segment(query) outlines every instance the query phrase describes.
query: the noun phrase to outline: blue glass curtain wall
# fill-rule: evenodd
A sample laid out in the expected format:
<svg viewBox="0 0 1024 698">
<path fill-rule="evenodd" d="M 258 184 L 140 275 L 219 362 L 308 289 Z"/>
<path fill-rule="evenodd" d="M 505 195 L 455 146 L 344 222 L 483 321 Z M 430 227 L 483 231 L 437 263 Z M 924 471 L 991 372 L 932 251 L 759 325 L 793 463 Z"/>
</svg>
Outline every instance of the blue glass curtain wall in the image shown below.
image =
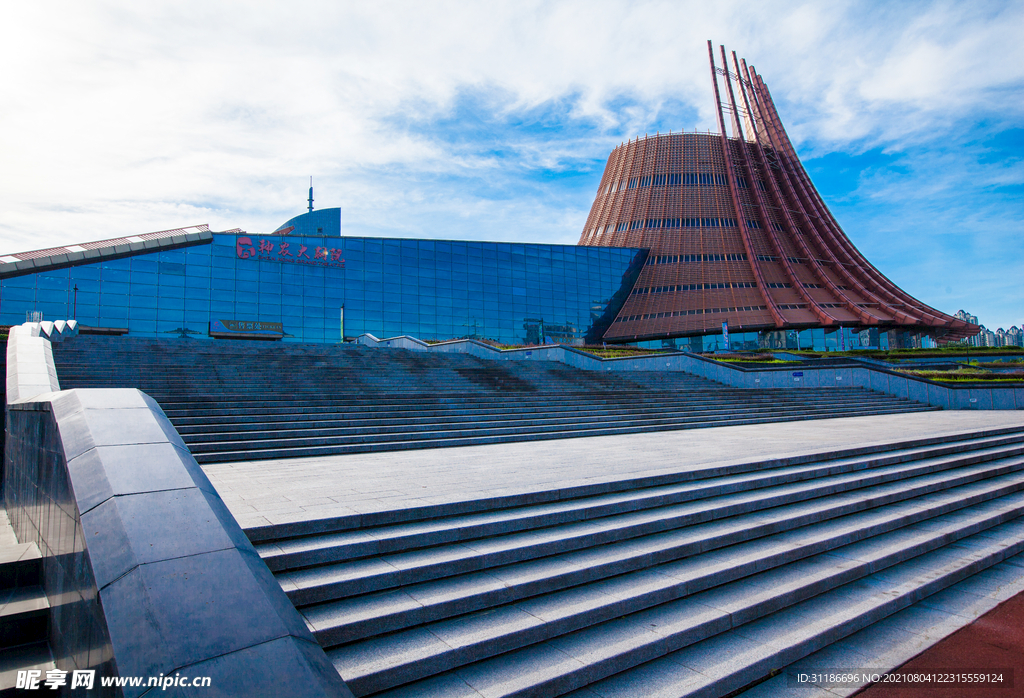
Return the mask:
<svg viewBox="0 0 1024 698">
<path fill-rule="evenodd" d="M 73 318 L 88 327 L 127 328 L 131 335 L 207 337 L 211 320 L 281 323 L 286 341 L 335 342 L 367 332 L 382 338 L 406 333 L 426 340 L 474 337 L 509 344 L 533 344 L 547 340 L 575 345 L 598 340 L 605 324 L 613 318 L 638 274 L 647 253 L 638 249 L 429 240 L 231 235 L 218 234 L 210 244 L 0 280 L 0 324 L 24 323 L 26 311 L 39 311 L 49 320 Z"/>
<path fill-rule="evenodd" d="M 822 328 L 803 330 L 785 330 L 762 332 L 729 332 L 729 349 L 733 351 L 765 349 L 802 349 L 820 352 L 839 351 L 852 351 L 871 348 L 890 348 L 886 331 L 860 331 L 848 328 L 827 331 Z M 695 353 L 708 353 L 724 350 L 724 338 L 721 332 L 700 336 L 639 342 L 638 346 L 650 348 L 674 348 Z"/>
</svg>

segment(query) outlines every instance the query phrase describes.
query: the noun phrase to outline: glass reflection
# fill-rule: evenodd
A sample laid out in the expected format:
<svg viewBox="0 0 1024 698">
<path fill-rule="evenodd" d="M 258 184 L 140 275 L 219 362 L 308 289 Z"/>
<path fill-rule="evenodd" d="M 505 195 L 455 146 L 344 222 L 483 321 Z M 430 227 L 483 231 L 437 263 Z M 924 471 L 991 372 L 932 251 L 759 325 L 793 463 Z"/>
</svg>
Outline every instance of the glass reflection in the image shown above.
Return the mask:
<svg viewBox="0 0 1024 698">
<path fill-rule="evenodd" d="M 282 324 L 285 341 L 334 342 L 368 333 L 383 337 L 406 334 L 432 341 L 466 337 L 506 344 L 577 343 L 597 342 L 634 282 L 647 253 L 641 250 L 530 244 L 360 238 L 320 238 L 215 234 L 212 243 L 180 250 L 159 252 L 0 280 L 0 323 L 23 323 L 27 311 L 42 311 L 45 319 L 77 318 L 83 326 L 127 330 L 131 335 L 209 338 L 210 322 L 246 321 Z"/>
</svg>

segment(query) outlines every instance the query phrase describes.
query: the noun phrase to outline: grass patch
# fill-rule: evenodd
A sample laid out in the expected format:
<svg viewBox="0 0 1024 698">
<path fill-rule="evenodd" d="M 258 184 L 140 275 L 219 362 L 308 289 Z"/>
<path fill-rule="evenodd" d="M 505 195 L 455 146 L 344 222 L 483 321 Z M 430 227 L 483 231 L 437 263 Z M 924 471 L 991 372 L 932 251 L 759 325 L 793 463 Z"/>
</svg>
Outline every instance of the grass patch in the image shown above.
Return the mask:
<svg viewBox="0 0 1024 698">
<path fill-rule="evenodd" d="M 780 349 L 772 349 L 778 353 L 786 353 L 808 358 L 865 357 L 895 363 L 900 363 L 907 359 L 924 358 L 936 358 L 953 359 L 953 357 L 965 357 L 969 354 L 974 364 L 974 358 L 983 357 L 1002 356 L 1011 357 L 1002 361 L 1006 362 L 1024 364 L 1024 347 L 971 347 L 969 351 L 960 345 L 948 348 L 934 349 L 913 349 L 881 350 L 869 349 L 822 352 L 812 350 Z"/>
<path fill-rule="evenodd" d="M 1024 382 L 1024 371 L 1003 372 L 999 373 L 981 370 L 973 367 L 953 371 L 917 370 L 910 370 L 902 369 L 897 372 L 940 382 L 976 382 L 1013 383 Z"/>
<path fill-rule="evenodd" d="M 972 347 L 968 348 L 958 345 L 948 347 L 936 349 L 901 349 L 884 351 L 880 350 L 862 350 L 846 353 L 852 356 L 865 356 L 885 360 L 913 358 L 949 358 L 953 356 L 964 356 L 968 355 L 978 356 L 1019 356 L 1024 355 L 1024 347 Z"/>
<path fill-rule="evenodd" d="M 741 363 L 772 364 L 798 364 L 803 362 L 778 359 L 769 354 L 740 355 L 729 354 L 727 355 L 714 355 L 706 357 L 720 362 Z"/>
<path fill-rule="evenodd" d="M 784 364 L 803 364 L 799 361 L 791 361 L 775 359 L 764 360 L 760 359 L 755 360 L 722 358 L 714 357 L 707 357 L 717 361 L 735 363 L 751 363 L 771 365 Z"/>
<path fill-rule="evenodd" d="M 636 347 L 620 346 L 609 346 L 609 347 L 590 345 L 573 347 L 573 348 L 602 358 L 617 358 L 641 356 L 658 354 L 667 352 L 663 349 L 656 349 Z"/>
</svg>

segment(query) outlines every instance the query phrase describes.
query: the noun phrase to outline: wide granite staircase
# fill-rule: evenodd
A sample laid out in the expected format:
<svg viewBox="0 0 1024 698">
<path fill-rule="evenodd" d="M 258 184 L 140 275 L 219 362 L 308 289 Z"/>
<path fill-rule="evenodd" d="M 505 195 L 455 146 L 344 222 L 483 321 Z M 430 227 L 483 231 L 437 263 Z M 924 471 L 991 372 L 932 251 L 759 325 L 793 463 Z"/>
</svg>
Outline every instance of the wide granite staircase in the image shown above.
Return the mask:
<svg viewBox="0 0 1024 698">
<path fill-rule="evenodd" d="M 136 387 L 157 400 L 200 463 L 368 452 L 616 434 L 930 410 L 928 406 L 859 388 L 743 390 L 729 387 L 682 372 L 586 371 L 547 361 L 494 361 L 463 354 L 428 354 L 397 349 L 371 349 L 355 345 L 311 345 L 89 337 L 54 345 L 54 356 L 62 388 Z"/>
<path fill-rule="evenodd" d="M 475 502 L 471 501 L 250 530 L 249 536 L 356 696 L 498 697 L 503 696 L 728 696 L 756 685 L 796 662 L 851 635 L 870 633 L 878 622 L 948 588 L 952 594 L 985 574 L 1024 575 L 1024 426 L 766 462 L 758 462 Z M 757 686 L 758 695 L 790 695 L 793 685 L 775 683 Z M 845 667 L 871 660 L 852 652 Z"/>
</svg>

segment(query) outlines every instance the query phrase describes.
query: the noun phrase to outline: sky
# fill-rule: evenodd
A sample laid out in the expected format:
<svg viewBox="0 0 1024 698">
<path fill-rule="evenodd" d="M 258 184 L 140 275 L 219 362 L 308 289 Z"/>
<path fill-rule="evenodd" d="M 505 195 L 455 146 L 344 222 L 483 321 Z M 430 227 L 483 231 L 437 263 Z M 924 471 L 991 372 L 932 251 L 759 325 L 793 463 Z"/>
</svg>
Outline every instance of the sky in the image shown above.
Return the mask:
<svg viewBox="0 0 1024 698">
<path fill-rule="evenodd" d="M 311 175 L 317 208 L 342 206 L 344 235 L 516 241 L 573 244 L 578 241 L 610 151 L 625 140 L 662 131 L 716 130 L 706 45 L 708 38 L 745 58 L 763 76 L 806 169 L 849 238 L 875 266 L 911 295 L 949 314 L 965 308 L 991 329 L 1024 323 L 1024 2 L 923 2 L 764 1 L 587 2 L 298 1 L 52 2 L 0 4 L 0 249 L 8 253 L 200 224 L 265 234 L 304 210 Z"/>
</svg>

